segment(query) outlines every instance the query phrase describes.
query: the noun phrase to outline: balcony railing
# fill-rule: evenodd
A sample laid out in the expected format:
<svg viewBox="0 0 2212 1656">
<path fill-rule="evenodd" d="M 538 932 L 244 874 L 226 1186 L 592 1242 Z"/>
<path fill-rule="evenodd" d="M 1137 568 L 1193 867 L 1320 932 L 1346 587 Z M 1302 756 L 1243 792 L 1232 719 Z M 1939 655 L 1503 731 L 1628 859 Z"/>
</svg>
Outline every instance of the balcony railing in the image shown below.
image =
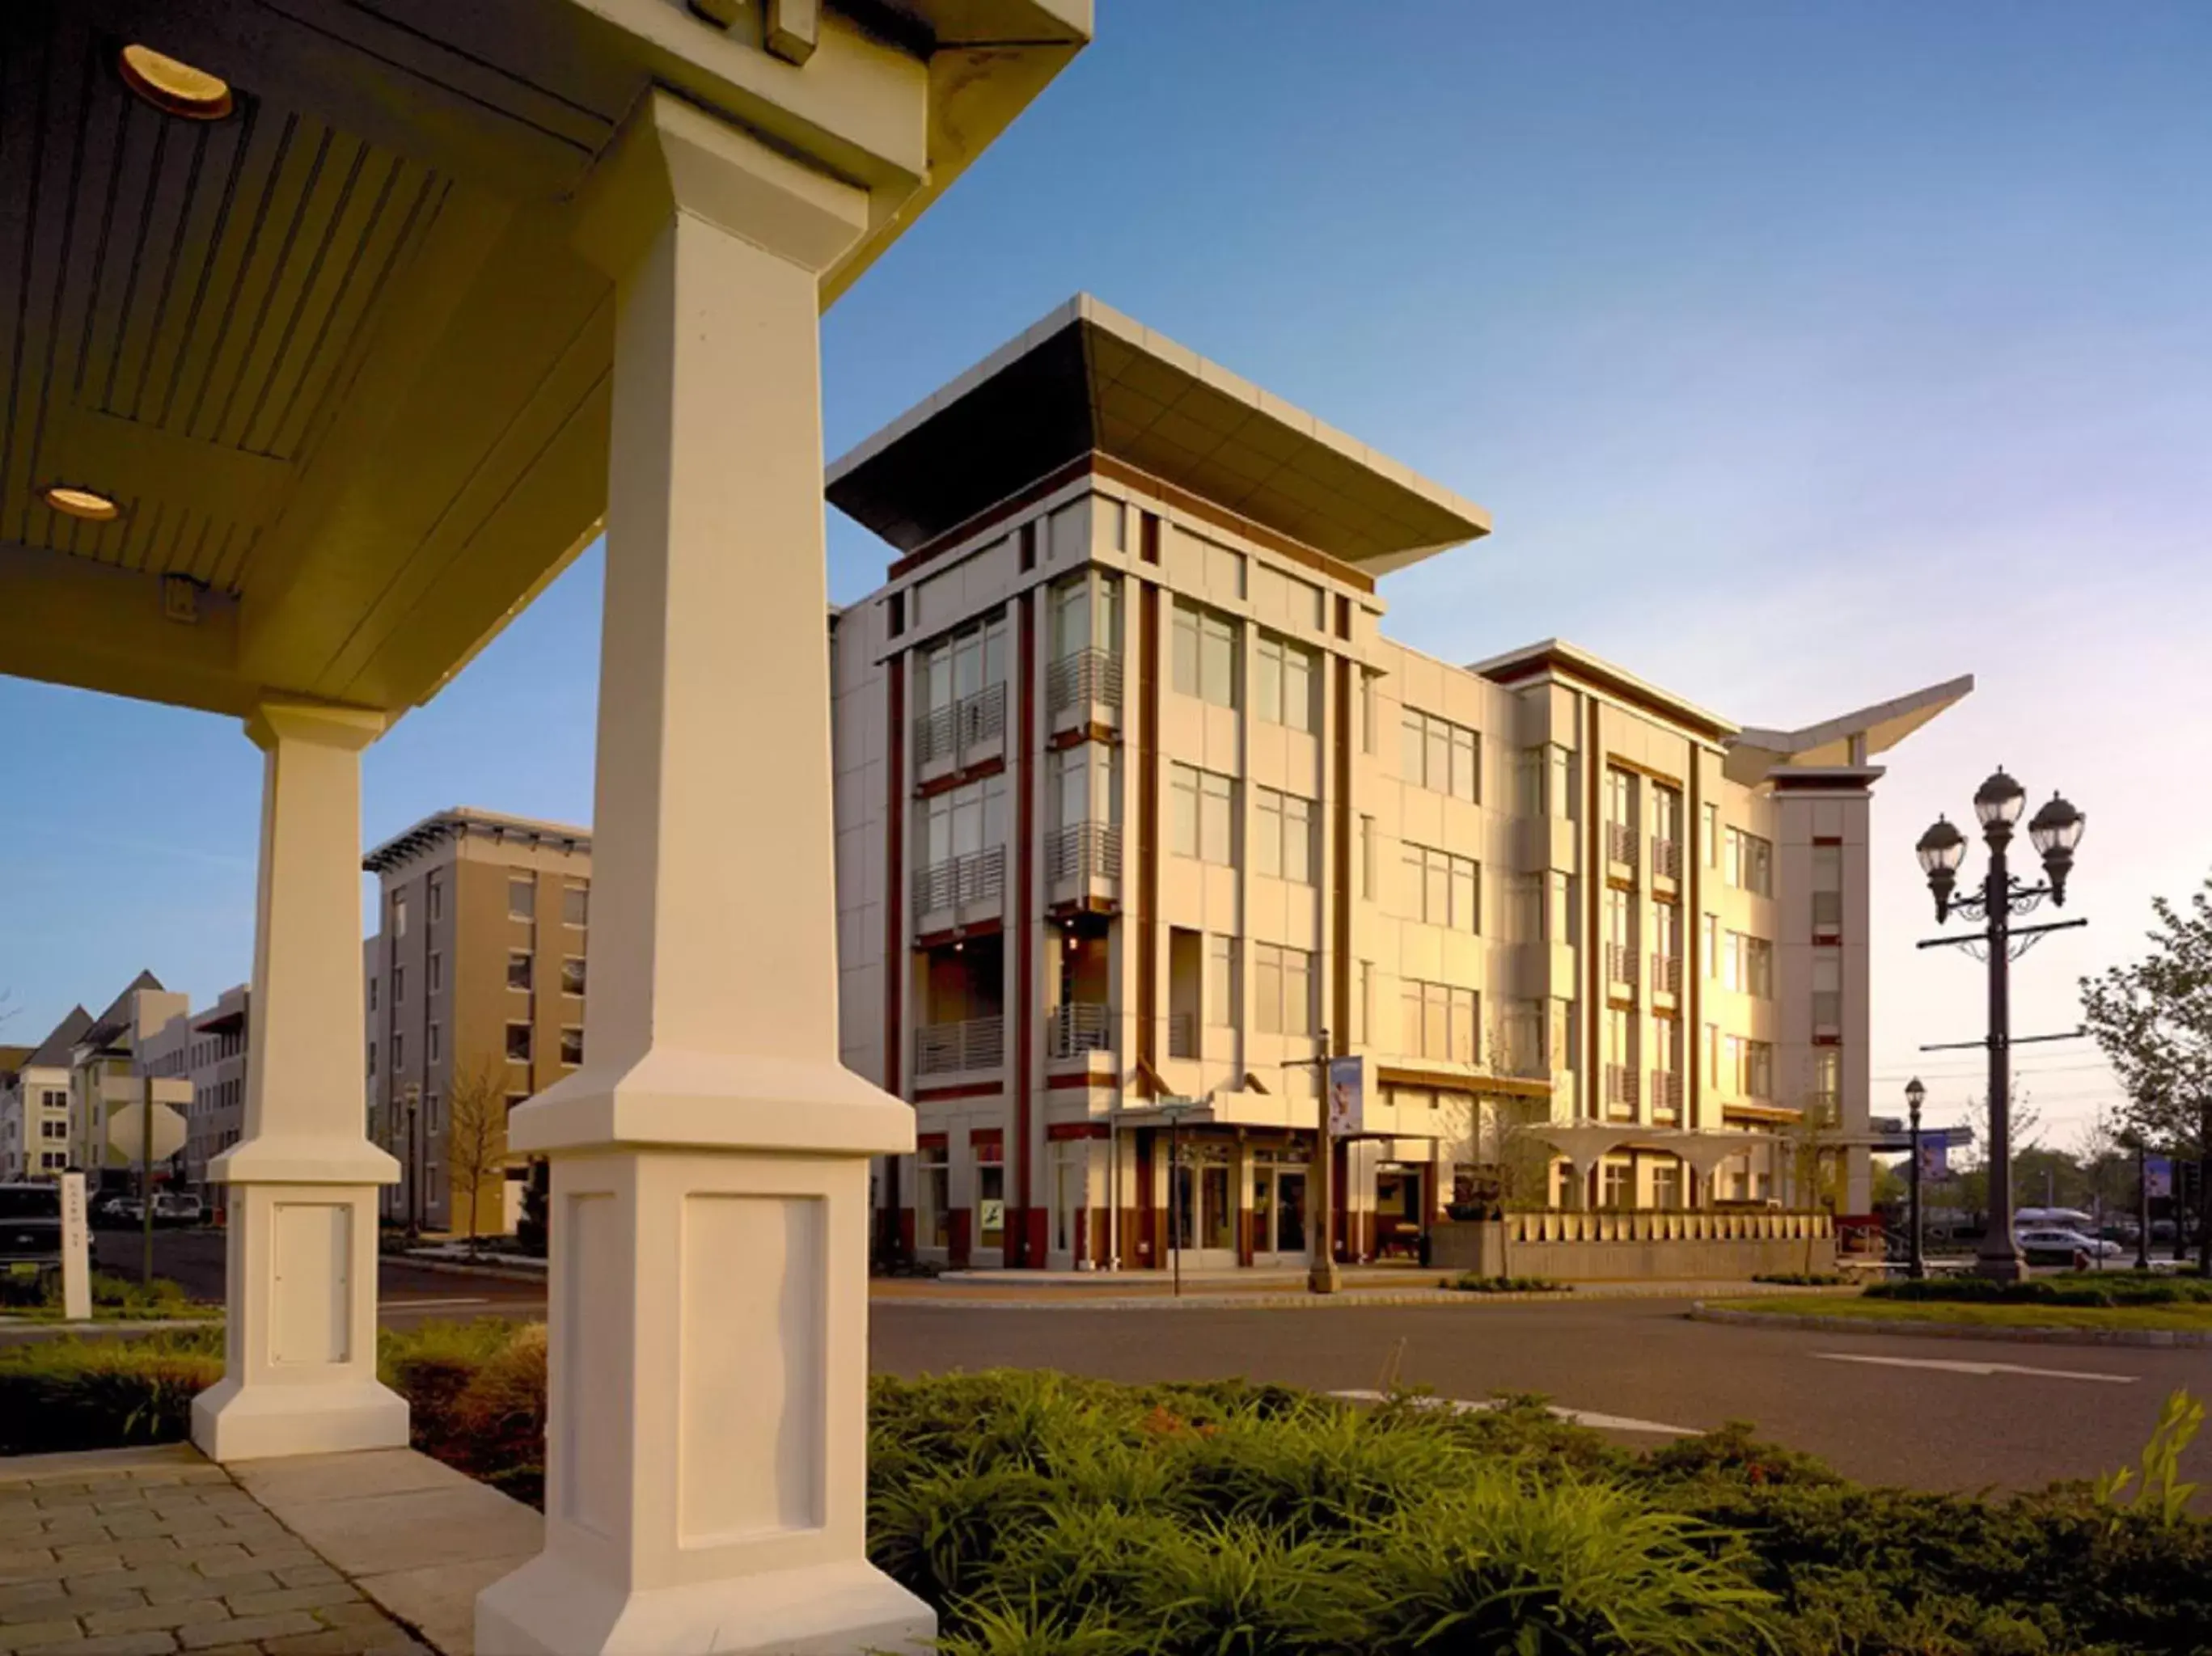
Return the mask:
<svg viewBox="0 0 2212 1656">
<path fill-rule="evenodd" d="M 1608 859 L 1613 863 L 1634 866 L 1638 861 L 1638 836 L 1634 827 L 1625 823 L 1610 822 L 1606 825 Z"/>
<path fill-rule="evenodd" d="M 922 767 L 941 758 L 955 758 L 968 745 L 1001 735 L 1004 730 L 1006 692 L 1004 683 L 994 684 L 949 705 L 917 716 L 915 736 L 916 764 Z"/>
<path fill-rule="evenodd" d="M 1055 830 L 1048 836 L 1046 846 L 1047 878 L 1051 881 L 1097 878 L 1118 880 L 1121 872 L 1121 835 L 1120 828 L 1105 823 L 1081 822 Z"/>
<path fill-rule="evenodd" d="M 1650 840 L 1651 858 L 1651 871 L 1654 877 L 1680 882 L 1681 865 L 1680 846 L 1673 838 L 1655 834 Z"/>
<path fill-rule="evenodd" d="M 996 1016 L 954 1022 L 923 1026 L 915 1031 L 915 1074 L 922 1077 L 994 1068 L 1002 1064 L 1004 1053 L 1004 1017 Z"/>
<path fill-rule="evenodd" d="M 1678 955 L 1656 952 L 1650 956 L 1651 986 L 1654 992 L 1679 998 L 1681 980 L 1681 961 Z"/>
<path fill-rule="evenodd" d="M 1048 1054 L 1054 1059 L 1066 1059 L 1093 1052 L 1109 1052 L 1114 1048 L 1112 1009 L 1099 1003 L 1069 1002 L 1051 1010 Z"/>
<path fill-rule="evenodd" d="M 1605 1066 L 1607 1100 L 1609 1107 L 1633 1111 L 1638 1101 L 1638 1077 L 1632 1066 L 1618 1064 L 1609 1064 Z"/>
<path fill-rule="evenodd" d="M 1123 699 L 1122 668 L 1119 660 L 1103 649 L 1085 646 L 1050 663 L 1047 676 L 1048 710 L 1054 714 L 1071 707 L 1100 705 L 1120 710 Z"/>
<path fill-rule="evenodd" d="M 994 847 L 949 858 L 915 870 L 912 879 L 912 901 L 915 916 L 952 909 L 972 903 L 998 900 L 1004 891 L 1004 847 Z"/>
<path fill-rule="evenodd" d="M 1606 945 L 1608 982 L 1633 986 L 1638 981 L 1638 961 L 1636 950 L 1630 945 L 1615 943 Z"/>
<path fill-rule="evenodd" d="M 1174 1059 L 1194 1059 L 1200 1056 L 1198 1016 L 1190 1012 L 1170 1013 L 1169 1022 L 1169 1056 Z"/>
<path fill-rule="evenodd" d="M 1650 1101 L 1654 1115 L 1668 1115 L 1680 1113 L 1682 1095 L 1681 1077 L 1677 1072 L 1655 1069 L 1650 1074 Z"/>
</svg>

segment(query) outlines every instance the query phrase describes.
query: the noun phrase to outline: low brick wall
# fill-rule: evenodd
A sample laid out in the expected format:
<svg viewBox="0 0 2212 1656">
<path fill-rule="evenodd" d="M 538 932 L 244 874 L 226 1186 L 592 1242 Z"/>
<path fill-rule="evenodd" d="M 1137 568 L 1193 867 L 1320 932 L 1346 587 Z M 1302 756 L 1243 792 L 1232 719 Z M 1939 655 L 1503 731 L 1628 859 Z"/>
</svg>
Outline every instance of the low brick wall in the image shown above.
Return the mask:
<svg viewBox="0 0 2212 1656">
<path fill-rule="evenodd" d="M 1442 1222 L 1432 1227 L 1431 1264 L 1439 1270 L 1491 1276 L 1540 1277 L 1563 1282 L 1625 1279 L 1729 1281 L 1771 1273 L 1833 1271 L 1837 1264 L 1837 1240 L 1825 1216 L 1778 1215 L 1598 1215 L 1541 1216 L 1513 1216 L 1505 1222 Z"/>
</svg>

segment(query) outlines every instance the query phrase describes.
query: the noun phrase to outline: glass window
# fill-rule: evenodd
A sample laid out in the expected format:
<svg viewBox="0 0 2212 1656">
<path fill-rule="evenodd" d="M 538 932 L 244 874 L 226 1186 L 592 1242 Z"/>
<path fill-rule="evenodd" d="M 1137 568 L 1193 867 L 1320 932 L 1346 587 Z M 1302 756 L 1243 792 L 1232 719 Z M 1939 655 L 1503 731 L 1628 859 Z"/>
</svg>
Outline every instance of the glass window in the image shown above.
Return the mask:
<svg viewBox="0 0 2212 1656">
<path fill-rule="evenodd" d="M 562 919 L 564 925 L 577 928 L 586 927 L 587 921 L 588 902 L 588 888 L 570 883 L 562 888 Z"/>
<path fill-rule="evenodd" d="M 1202 859 L 1223 866 L 1233 865 L 1232 839 L 1233 783 L 1229 778 L 1209 773 L 1200 773 L 1200 850 Z"/>
<path fill-rule="evenodd" d="M 510 1022 L 506 1027 L 506 1054 L 510 1060 L 526 1062 L 531 1060 L 532 1047 L 532 1026 L 526 1022 Z"/>
<path fill-rule="evenodd" d="M 1253 848 L 1253 870 L 1258 874 L 1279 878 L 1283 873 L 1284 796 L 1276 791 L 1262 787 L 1255 790 L 1255 831 L 1256 842 Z"/>
<path fill-rule="evenodd" d="M 563 959 L 562 968 L 562 988 L 564 994 L 580 998 L 586 992 L 586 962 L 583 957 L 569 956 Z"/>
<path fill-rule="evenodd" d="M 1199 797 L 1198 772 L 1193 767 L 1178 764 L 1170 764 L 1170 849 L 1175 854 L 1194 858 L 1199 856 Z"/>
<path fill-rule="evenodd" d="M 392 1003 L 395 1007 L 404 1004 L 404 966 L 394 966 L 392 975 Z"/>
<path fill-rule="evenodd" d="M 1173 687 L 1180 694 L 1194 696 L 1215 706 L 1232 708 L 1237 706 L 1236 624 L 1225 617 L 1178 601 L 1174 610 L 1172 651 Z"/>
<path fill-rule="evenodd" d="M 1238 1020 L 1238 1005 L 1236 992 L 1236 939 L 1226 934 L 1213 933 L 1206 935 L 1206 943 L 1203 1018 L 1207 1024 L 1218 1028 L 1232 1027 Z"/>
<path fill-rule="evenodd" d="M 443 881 L 438 875 L 432 875 L 426 880 L 427 906 L 428 919 L 434 925 L 443 918 Z"/>
<path fill-rule="evenodd" d="M 1260 944 L 1254 948 L 1255 1024 L 1259 1032 L 1266 1034 L 1283 1034 L 1282 1010 L 1282 950 L 1275 945 Z"/>
<path fill-rule="evenodd" d="M 1372 901 L 1376 896 L 1377 865 L 1375 820 L 1372 816 L 1362 815 L 1359 819 L 1360 894 L 1363 899 Z"/>
<path fill-rule="evenodd" d="M 408 931 L 408 905 L 404 893 L 395 893 L 392 897 L 390 906 L 392 933 L 395 938 L 404 937 Z"/>
<path fill-rule="evenodd" d="M 584 1030 L 580 1026 L 566 1026 L 561 1030 L 560 1043 L 561 1061 L 567 1065 L 580 1065 L 583 1059 L 584 1042 Z"/>
<path fill-rule="evenodd" d="M 1716 979 L 1720 970 L 1718 917 L 1707 913 L 1701 916 L 1700 946 L 1705 977 L 1709 980 Z"/>
<path fill-rule="evenodd" d="M 949 1154 L 942 1145 L 921 1149 L 917 1157 L 916 1208 L 916 1244 L 922 1247 L 947 1248 L 950 1241 Z"/>
<path fill-rule="evenodd" d="M 395 1034 L 392 1038 L 391 1067 L 395 1073 L 404 1068 L 404 1038 L 403 1034 Z"/>
<path fill-rule="evenodd" d="M 427 1062 L 434 1065 L 441 1060 L 441 1028 L 438 1023 L 433 1022 L 427 1027 Z"/>
<path fill-rule="evenodd" d="M 507 984 L 512 989 L 528 991 L 534 987 L 534 961 L 532 955 L 527 950 L 509 951 L 507 961 Z"/>
<path fill-rule="evenodd" d="M 1718 864 L 1720 839 L 1718 810 L 1717 804 L 1707 803 L 1702 806 L 1702 857 L 1707 869 L 1716 868 Z"/>
<path fill-rule="evenodd" d="M 515 877 L 508 880 L 509 917 L 519 919 L 535 920 L 536 881 L 530 877 Z"/>
<path fill-rule="evenodd" d="M 1378 721 L 1375 676 L 1362 670 L 1359 676 L 1359 694 L 1362 752 L 1371 755 L 1377 752 Z"/>
<path fill-rule="evenodd" d="M 372 976 L 368 982 L 368 1010 L 373 1013 L 378 1010 L 379 999 L 379 980 Z"/>
</svg>

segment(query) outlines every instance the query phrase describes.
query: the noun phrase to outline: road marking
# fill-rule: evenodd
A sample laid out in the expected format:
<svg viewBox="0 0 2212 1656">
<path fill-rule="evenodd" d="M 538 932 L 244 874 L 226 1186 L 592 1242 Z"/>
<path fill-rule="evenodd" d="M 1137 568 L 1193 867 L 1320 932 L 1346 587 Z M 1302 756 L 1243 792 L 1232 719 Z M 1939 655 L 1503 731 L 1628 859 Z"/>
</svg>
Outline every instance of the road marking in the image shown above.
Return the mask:
<svg viewBox="0 0 2212 1656">
<path fill-rule="evenodd" d="M 1918 1359 L 1894 1356 L 1815 1351 L 1812 1356 L 1826 1360 L 1911 1368 L 1936 1370 L 1985 1377 L 2006 1374 L 2119 1384 L 2135 1384 L 2139 1376 L 2039 1368 L 2008 1363 L 1937 1359 Z"/>
<path fill-rule="evenodd" d="M 419 1309 L 455 1307 L 483 1305 L 493 1303 L 488 1296 L 465 1298 L 442 1298 L 398 1300 L 387 1299 L 382 1302 L 385 1309 Z"/>
<path fill-rule="evenodd" d="M 1551 1404 L 1547 1409 L 1554 1417 L 1592 1429 L 1653 1435 L 1682 1436 L 1698 1435 L 1697 1429 Z M 1407 1399 L 1416 1409 L 1448 1409 L 1455 1415 L 1491 1411 L 1500 1406 L 1496 1400 L 1473 1401 L 1422 1396 Z M 1384 1394 L 1375 1390 L 1346 1389 L 1328 1393 L 1333 1398 L 1349 1401 L 1378 1403 L 1384 1401 Z"/>
</svg>

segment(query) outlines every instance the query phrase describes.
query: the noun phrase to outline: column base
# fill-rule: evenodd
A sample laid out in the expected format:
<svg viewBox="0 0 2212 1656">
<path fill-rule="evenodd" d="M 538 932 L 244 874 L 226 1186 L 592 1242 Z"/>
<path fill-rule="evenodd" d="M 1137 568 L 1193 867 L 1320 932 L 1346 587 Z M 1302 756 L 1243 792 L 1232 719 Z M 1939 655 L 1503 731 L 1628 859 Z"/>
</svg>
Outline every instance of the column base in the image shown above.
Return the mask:
<svg viewBox="0 0 2212 1656">
<path fill-rule="evenodd" d="M 192 1407 L 191 1439 L 195 1446 L 218 1464 L 295 1455 L 408 1447 L 410 1441 L 410 1410 L 405 1400 L 374 1380 L 339 1384 L 247 1383 L 232 1375 L 196 1397 Z"/>
<path fill-rule="evenodd" d="M 934 1641 L 937 1619 L 927 1604 L 862 1560 L 633 1592 L 594 1576 L 574 1560 L 544 1554 L 480 1593 L 476 1606 L 475 1647 L 480 1656 L 700 1656 L 703 1653 L 756 1653 L 759 1656 L 917 1656 Z"/>
</svg>

